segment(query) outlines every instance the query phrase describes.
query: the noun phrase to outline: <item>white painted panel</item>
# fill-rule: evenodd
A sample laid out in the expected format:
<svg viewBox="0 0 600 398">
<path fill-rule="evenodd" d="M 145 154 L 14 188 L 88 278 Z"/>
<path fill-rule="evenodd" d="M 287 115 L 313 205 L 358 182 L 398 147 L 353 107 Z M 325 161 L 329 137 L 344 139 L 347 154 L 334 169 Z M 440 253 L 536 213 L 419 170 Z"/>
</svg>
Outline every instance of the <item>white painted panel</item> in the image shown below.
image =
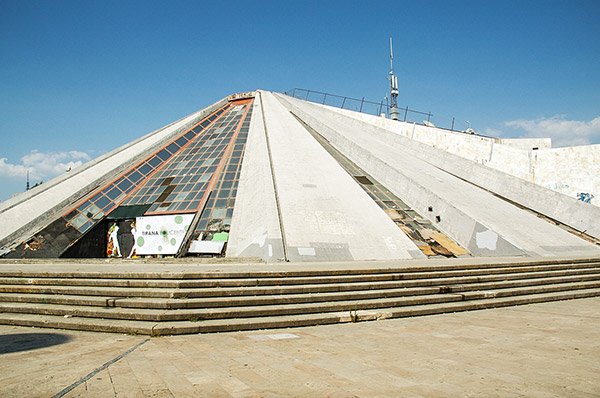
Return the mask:
<svg viewBox="0 0 600 398">
<path fill-rule="evenodd" d="M 172 255 L 176 254 L 180 247 L 191 222 L 193 221 L 194 214 L 178 214 L 176 215 L 166 215 L 139 217 L 136 218 L 136 225 L 137 229 L 135 235 L 136 251 L 137 255 Z"/>
</svg>

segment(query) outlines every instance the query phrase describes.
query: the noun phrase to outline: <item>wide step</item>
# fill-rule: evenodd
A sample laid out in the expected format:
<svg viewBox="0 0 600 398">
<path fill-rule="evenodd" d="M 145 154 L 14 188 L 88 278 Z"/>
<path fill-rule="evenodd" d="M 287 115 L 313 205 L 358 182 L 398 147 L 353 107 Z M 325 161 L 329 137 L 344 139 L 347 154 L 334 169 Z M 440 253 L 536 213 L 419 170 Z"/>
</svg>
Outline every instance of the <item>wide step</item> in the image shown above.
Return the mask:
<svg viewBox="0 0 600 398">
<path fill-rule="evenodd" d="M 346 291 L 404 288 L 415 287 L 460 284 L 479 282 L 491 282 L 524 279 L 535 279 L 582 275 L 587 275 L 595 279 L 600 273 L 600 268 L 595 268 L 548 270 L 542 269 L 536 272 L 518 272 L 511 270 L 506 273 L 499 273 L 496 268 L 494 274 L 488 275 L 462 276 L 448 277 L 446 272 L 442 273 L 444 277 L 439 274 L 393 274 L 393 279 L 384 281 L 361 281 L 349 282 L 341 280 L 335 283 L 309 280 L 313 283 L 299 284 L 290 284 L 288 278 L 281 278 L 286 282 L 280 285 L 250 286 L 230 286 L 185 288 L 167 287 L 162 286 L 157 287 L 152 284 L 148 286 L 85 286 L 71 285 L 71 279 L 65 279 L 61 285 L 61 280 L 53 280 L 54 285 L 38 283 L 17 284 L 20 279 L 10 280 L 11 284 L 0 284 L 0 293 L 75 295 L 114 297 L 196 298 L 207 297 L 245 296 L 284 294 L 319 293 Z"/>
<path fill-rule="evenodd" d="M 88 296 L 80 295 L 0 293 L 0 302 L 54 304 L 84 306 L 162 309 L 209 308 L 253 306 L 276 304 L 292 304 L 326 302 L 428 295 L 443 293 L 456 293 L 479 290 L 489 290 L 505 288 L 530 287 L 544 285 L 580 282 L 593 282 L 600 285 L 599 274 L 526 279 L 502 280 L 495 282 L 469 283 L 470 281 L 462 278 L 453 280 L 438 280 L 441 284 L 429 286 L 429 281 L 424 281 L 424 286 L 418 287 L 404 287 L 394 288 L 386 285 L 384 289 L 377 289 L 359 290 L 345 290 L 329 292 L 303 292 L 299 293 L 286 291 L 275 294 L 253 295 L 240 295 L 229 297 L 228 293 L 223 291 L 223 297 L 183 298 L 135 297 Z M 471 281 L 479 281 L 486 278 L 476 278 Z M 352 287 L 346 284 L 345 288 Z"/>
<path fill-rule="evenodd" d="M 600 288 L 600 281 L 593 281 L 513 288 L 468 291 L 460 293 L 450 293 L 422 295 L 394 298 L 354 298 L 343 301 L 332 301 L 289 304 L 275 302 L 258 306 L 207 308 L 168 310 L 140 308 L 122 308 L 69 305 L 18 303 L 0 303 L 0 312 L 15 312 L 48 315 L 56 315 L 116 319 L 130 319 L 161 322 L 165 321 L 198 320 L 294 315 L 303 314 L 348 311 L 410 306 L 428 304 L 515 296 L 564 291 L 571 291 L 595 288 Z"/>
<path fill-rule="evenodd" d="M 235 319 L 216 319 L 200 321 L 160 322 L 155 322 L 131 320 L 116 320 L 92 318 L 66 317 L 46 315 L 38 315 L 15 313 L 1 314 L 0 324 L 61 329 L 139 334 L 154 336 L 239 331 L 284 328 L 367 321 L 405 317 L 432 315 L 465 311 L 478 310 L 582 298 L 596 297 L 600 296 L 600 289 L 590 289 L 573 292 L 566 292 L 530 295 L 521 297 L 512 297 L 492 300 L 488 299 L 438 304 L 427 304 L 408 307 L 361 311 L 292 315 L 272 317 L 243 318 Z"/>
<path fill-rule="evenodd" d="M 228 331 L 303 326 L 435 314 L 586 297 L 600 296 L 600 259 L 586 259 L 546 260 L 524 260 L 517 263 L 458 264 L 404 267 L 373 267 L 361 269 L 304 269 L 283 271 L 251 270 L 247 272 L 216 270 L 196 272 L 145 272 L 143 266 L 127 271 L 108 271 L 104 273 L 84 269 L 47 272 L 42 270 L 0 271 L 0 323 L 15 325 L 155 335 Z"/>
</svg>

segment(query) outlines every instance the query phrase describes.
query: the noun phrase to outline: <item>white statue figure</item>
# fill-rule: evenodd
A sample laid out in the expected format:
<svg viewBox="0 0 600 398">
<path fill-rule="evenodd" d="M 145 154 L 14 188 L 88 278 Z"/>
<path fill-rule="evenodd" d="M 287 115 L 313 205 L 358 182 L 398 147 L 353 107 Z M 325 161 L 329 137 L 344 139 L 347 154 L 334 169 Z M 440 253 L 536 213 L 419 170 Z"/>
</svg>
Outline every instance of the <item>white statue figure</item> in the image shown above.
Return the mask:
<svg viewBox="0 0 600 398">
<path fill-rule="evenodd" d="M 121 257 L 121 253 L 117 235 L 119 228 L 116 223 L 113 223 L 110 228 L 109 231 L 109 236 L 108 240 L 109 244 L 112 243 L 113 248 L 112 252 L 112 256 L 117 257 Z"/>
<path fill-rule="evenodd" d="M 132 221 L 131 224 L 131 233 L 133 237 L 133 244 L 130 252 L 127 258 L 132 258 L 132 257 L 135 253 L 137 246 L 137 237 L 138 239 L 136 225 L 135 221 Z"/>
</svg>

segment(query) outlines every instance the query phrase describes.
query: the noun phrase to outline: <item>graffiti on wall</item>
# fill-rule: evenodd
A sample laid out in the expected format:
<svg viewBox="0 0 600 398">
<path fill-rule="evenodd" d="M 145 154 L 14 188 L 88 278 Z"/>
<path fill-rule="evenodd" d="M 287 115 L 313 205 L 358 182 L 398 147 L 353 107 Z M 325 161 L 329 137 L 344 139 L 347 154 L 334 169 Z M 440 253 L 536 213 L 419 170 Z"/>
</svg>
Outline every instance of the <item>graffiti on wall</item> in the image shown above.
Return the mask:
<svg viewBox="0 0 600 398">
<path fill-rule="evenodd" d="M 589 193 L 585 193 L 581 192 L 583 193 L 577 193 L 577 199 L 585 203 L 590 203 L 591 205 L 591 201 L 594 197 L 594 195 Z"/>
<path fill-rule="evenodd" d="M 560 192 L 564 192 L 570 189 L 570 186 L 561 182 L 557 182 L 553 181 L 545 184 L 545 188 L 556 191 Z"/>
</svg>

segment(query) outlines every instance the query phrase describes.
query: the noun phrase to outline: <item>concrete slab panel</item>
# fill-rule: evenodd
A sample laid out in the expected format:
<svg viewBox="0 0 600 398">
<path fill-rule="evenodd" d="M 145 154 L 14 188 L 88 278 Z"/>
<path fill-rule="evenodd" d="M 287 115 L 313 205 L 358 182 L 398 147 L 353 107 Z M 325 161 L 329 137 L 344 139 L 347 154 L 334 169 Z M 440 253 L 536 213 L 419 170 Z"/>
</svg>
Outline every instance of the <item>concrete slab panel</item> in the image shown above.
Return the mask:
<svg viewBox="0 0 600 398">
<path fill-rule="evenodd" d="M 227 257 L 259 257 L 268 262 L 282 261 L 284 257 L 284 252 L 272 176 L 269 152 L 267 146 L 261 102 L 258 92 L 253 105 L 252 116 L 243 160 L 227 250 Z"/>
<path fill-rule="evenodd" d="M 408 139 L 401 126 L 405 124 L 368 115 L 350 117 L 364 122 L 371 127 L 362 127 L 385 142 L 399 148 L 411 148 L 413 155 L 435 166 L 519 204 L 585 233 L 600 240 L 600 224 L 594 221 L 600 218 L 600 208 L 578 200 L 575 193 L 566 196 L 552 184 L 545 186 L 540 182 L 552 175 L 562 181 L 578 178 L 581 182 L 579 191 L 592 191 L 591 184 L 600 180 L 595 174 L 600 175 L 600 160 L 596 161 L 599 145 L 554 149 L 546 151 L 525 151 L 492 142 L 490 138 L 473 136 L 457 133 L 444 132 L 451 141 L 463 137 L 466 148 L 473 144 L 473 139 L 487 140 L 490 152 L 490 160 L 479 161 L 457 155 L 448 146 L 437 141 L 427 144 L 423 143 L 424 139 Z M 346 123 L 353 123 L 348 118 L 350 114 L 358 114 L 345 110 L 339 110 L 334 113 L 340 115 L 336 117 Z M 570 169 L 574 176 L 568 177 L 568 159 L 580 158 Z M 492 162 L 500 162 L 505 171 L 500 171 Z M 334 112 L 334 108 L 314 105 Z M 526 170 L 525 174 L 519 174 L 520 170 Z M 551 172 L 556 165 L 556 173 Z M 534 174 L 539 181 L 534 182 Z M 543 167 L 536 166 L 543 162 Z M 550 152 L 554 155 L 548 159 Z M 569 188 L 563 185 L 562 190 Z M 431 129 L 424 126 L 416 127 Z"/>
<path fill-rule="evenodd" d="M 409 239 L 325 150 L 280 103 L 271 93 L 261 92 L 263 103 L 268 137 L 272 150 L 272 162 L 282 222 L 290 261 L 323 261 L 343 258 L 359 260 L 364 259 L 385 259 L 423 257 L 419 250 Z"/>
<path fill-rule="evenodd" d="M 295 113 L 329 140 L 348 157 L 383 183 L 422 215 L 437 223 L 444 231 L 477 254 L 477 234 L 490 230 L 499 235 L 498 242 L 507 241 L 496 245 L 496 251 L 489 250 L 489 244 L 481 245 L 482 255 L 489 255 L 491 251 L 498 255 L 527 254 L 545 256 L 558 254 L 561 250 L 549 250 L 548 242 L 560 242 L 560 246 L 572 246 L 583 251 L 598 252 L 597 247 L 487 192 L 424 161 L 412 150 L 391 145 L 383 139 L 376 128 L 358 120 L 350 121 L 323 107 L 290 98 Z"/>
<path fill-rule="evenodd" d="M 353 118 L 396 133 L 434 148 L 442 149 L 447 152 L 517 177 L 573 198 L 578 198 L 579 193 L 587 193 L 594 196 L 589 204 L 600 208 L 600 149 L 600 145 L 587 145 L 559 148 L 551 148 L 551 142 L 549 138 L 514 139 L 487 137 L 409 123 L 396 121 L 363 113 L 322 105 L 320 106 L 338 114 Z"/>
</svg>

